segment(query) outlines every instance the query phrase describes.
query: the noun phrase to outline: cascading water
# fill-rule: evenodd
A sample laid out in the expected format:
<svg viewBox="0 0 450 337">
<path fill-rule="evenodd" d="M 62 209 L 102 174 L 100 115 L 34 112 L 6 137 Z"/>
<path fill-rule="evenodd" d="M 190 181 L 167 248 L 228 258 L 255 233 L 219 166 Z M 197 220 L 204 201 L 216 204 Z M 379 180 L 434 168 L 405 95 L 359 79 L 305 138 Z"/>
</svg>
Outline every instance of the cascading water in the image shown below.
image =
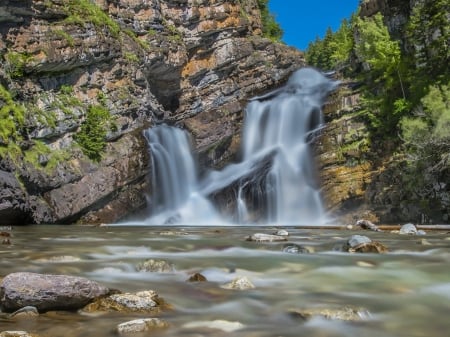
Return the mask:
<svg viewBox="0 0 450 337">
<path fill-rule="evenodd" d="M 146 137 L 149 143 L 153 164 L 153 185 L 152 206 L 154 215 L 145 223 L 152 224 L 160 224 L 174 222 L 198 224 L 210 224 L 221 219 L 207 197 L 233 184 L 237 186 L 235 214 L 232 218 L 239 222 L 247 222 L 250 217 L 248 209 L 255 209 L 255 205 L 262 209 L 256 211 L 264 215 L 261 222 L 280 225 L 311 224 L 322 224 L 326 219 L 320 196 L 309 143 L 322 123 L 321 107 L 328 93 L 336 88 L 338 82 L 329 79 L 315 69 L 304 68 L 294 72 L 285 86 L 263 96 L 253 98 L 246 108 L 242 141 L 242 162 L 230 165 L 221 171 L 212 171 L 200 181 L 188 137 L 181 129 L 164 125 L 157 126 L 146 131 Z"/>
</svg>

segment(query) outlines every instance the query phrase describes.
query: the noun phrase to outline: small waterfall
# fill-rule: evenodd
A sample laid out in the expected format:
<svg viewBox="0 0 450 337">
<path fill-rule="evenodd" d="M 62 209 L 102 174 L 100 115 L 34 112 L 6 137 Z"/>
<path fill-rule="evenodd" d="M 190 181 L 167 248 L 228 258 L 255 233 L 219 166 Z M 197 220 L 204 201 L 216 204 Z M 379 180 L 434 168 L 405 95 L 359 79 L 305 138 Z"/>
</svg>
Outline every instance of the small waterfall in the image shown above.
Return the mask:
<svg viewBox="0 0 450 337">
<path fill-rule="evenodd" d="M 181 129 L 164 125 L 160 125 L 145 131 L 144 135 L 148 141 L 152 160 L 152 213 L 156 215 L 147 220 L 147 224 L 163 224 L 192 221 L 196 224 L 200 221 L 218 218 L 212 205 L 205 197 L 198 193 L 198 172 L 189 138 L 187 134 Z M 197 213 L 200 209 L 202 213 L 201 216 Z"/>
<path fill-rule="evenodd" d="M 253 211 L 262 214 L 262 219 L 258 222 L 283 225 L 308 224 L 322 224 L 325 219 L 310 143 L 323 123 L 321 108 L 328 93 L 336 88 L 338 82 L 330 80 L 321 73 L 311 68 L 304 68 L 295 72 L 284 87 L 251 100 L 246 109 L 242 139 L 242 162 L 230 165 L 220 171 L 212 171 L 199 182 L 197 170 L 188 135 L 180 129 L 163 125 L 157 126 L 146 131 L 145 135 L 149 143 L 153 165 L 153 182 L 152 206 L 154 215 L 149 220 L 150 225 L 175 222 L 198 224 L 210 224 L 221 219 L 208 197 L 230 186 L 236 186 L 235 214 L 230 217 L 241 223 L 247 222 Z"/>
</svg>

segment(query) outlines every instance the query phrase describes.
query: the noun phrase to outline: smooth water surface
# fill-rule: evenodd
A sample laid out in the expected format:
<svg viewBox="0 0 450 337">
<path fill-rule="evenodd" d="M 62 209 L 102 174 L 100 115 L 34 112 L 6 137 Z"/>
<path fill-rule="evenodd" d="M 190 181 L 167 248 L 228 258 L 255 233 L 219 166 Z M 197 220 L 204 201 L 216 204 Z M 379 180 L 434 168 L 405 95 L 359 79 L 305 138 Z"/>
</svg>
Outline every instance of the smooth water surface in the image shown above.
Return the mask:
<svg viewBox="0 0 450 337">
<path fill-rule="evenodd" d="M 391 233 L 357 232 L 385 244 L 391 250 L 386 254 L 352 254 L 335 251 L 356 231 L 342 230 L 310 230 L 286 228 L 290 234 L 287 242 L 260 243 L 245 241 L 248 235 L 258 232 L 271 234 L 278 229 L 267 227 L 120 227 L 45 226 L 13 227 L 11 245 L 0 245 L 0 277 L 17 271 L 83 276 L 124 292 L 130 292 L 153 289 L 173 306 L 175 310 L 159 315 L 171 325 L 168 329 L 151 331 L 150 336 L 224 336 L 230 334 L 216 329 L 186 327 L 189 322 L 221 320 L 243 323 L 244 328 L 230 333 L 234 336 L 375 336 L 448 336 L 450 300 L 450 234 L 431 232 L 424 236 L 403 236 Z M 13 321 L 4 313 L 0 313 L 0 330 L 25 330 L 50 337 L 117 336 L 116 324 L 149 315 L 133 314 L 119 314 L 83 315 L 73 312 L 49 312 L 31 320 Z M 332 310 L 347 307 L 359 308 L 365 313 L 362 320 L 354 322 L 329 320 L 319 317 L 306 321 L 289 314 L 290 310 L 321 308 Z M 162 259 L 174 265 L 176 271 L 168 273 L 136 272 L 136 265 L 148 259 Z M 231 290 L 220 288 L 224 284 L 240 276 L 247 276 L 256 288 L 247 290 Z M 282 252 L 283 246 L 292 243 L 307 247 L 314 252 L 307 254 L 293 254 Z M 195 271 L 203 274 L 209 281 L 193 283 L 186 281 Z"/>
</svg>

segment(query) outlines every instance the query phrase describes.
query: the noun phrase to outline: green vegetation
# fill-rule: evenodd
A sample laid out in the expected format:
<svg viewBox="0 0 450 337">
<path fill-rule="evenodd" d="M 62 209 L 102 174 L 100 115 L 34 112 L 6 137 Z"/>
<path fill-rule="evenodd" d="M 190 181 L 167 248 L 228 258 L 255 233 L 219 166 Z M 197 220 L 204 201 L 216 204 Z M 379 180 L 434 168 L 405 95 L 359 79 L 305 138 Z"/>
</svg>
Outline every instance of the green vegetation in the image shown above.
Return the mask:
<svg viewBox="0 0 450 337">
<path fill-rule="evenodd" d="M 55 29 L 57 30 L 53 30 L 52 33 L 61 38 L 65 40 L 66 40 L 70 47 L 74 47 L 74 42 L 75 42 L 73 37 L 65 31 L 60 29 Z"/>
<path fill-rule="evenodd" d="M 66 8 L 66 12 L 68 16 L 65 20 L 66 23 L 77 24 L 83 26 L 87 23 L 90 23 L 99 28 L 107 28 L 111 32 L 113 36 L 118 36 L 120 32 L 120 28 L 117 22 L 111 18 L 97 5 L 93 2 L 89 0 L 69 0 Z"/>
<path fill-rule="evenodd" d="M 80 131 L 76 134 L 75 139 L 82 149 L 83 153 L 92 160 L 96 161 L 100 161 L 104 149 L 106 145 L 106 137 L 108 130 L 114 130 L 115 128 L 112 118 L 107 108 L 103 105 L 91 105 L 88 109 L 85 121 L 81 125 Z"/>
<path fill-rule="evenodd" d="M 263 36 L 268 38 L 273 41 L 277 42 L 281 41 L 283 35 L 283 31 L 279 25 L 276 21 L 274 15 L 270 13 L 268 4 L 269 0 L 258 0 L 258 6 L 261 13 L 262 25 Z"/>
<path fill-rule="evenodd" d="M 404 33 L 402 44 L 391 36 L 381 14 L 362 18 L 355 14 L 349 22 L 344 21 L 338 31 L 333 33 L 330 28 L 324 38 L 318 39 L 310 44 L 305 54 L 309 63 L 323 69 L 335 69 L 345 76 L 358 79 L 361 85 L 361 115 L 369 126 L 370 136 L 370 144 L 390 144 L 391 150 L 396 153 L 396 166 L 401 174 L 403 192 L 407 194 L 410 201 L 415 200 L 417 204 L 429 209 L 439 189 L 446 188 L 450 169 L 450 49 L 448 45 L 450 38 L 450 29 L 448 0 L 424 0 L 415 2 L 411 17 L 399 30 Z M 340 150 L 344 152 L 350 149 L 346 147 Z M 388 156 L 394 153 L 384 153 Z"/>
<path fill-rule="evenodd" d="M 4 56 L 6 63 L 6 70 L 10 77 L 15 79 L 20 78 L 24 76 L 24 70 L 26 65 L 32 60 L 32 56 L 26 53 L 21 53 L 13 51 L 8 51 Z"/>
<path fill-rule="evenodd" d="M 25 110 L 23 106 L 15 102 L 10 92 L 4 87 L 0 83 L 0 101 L 1 105 L 0 110 L 0 144 L 8 145 L 11 141 L 13 143 L 21 139 L 20 129 L 22 128 L 25 122 Z"/>
</svg>

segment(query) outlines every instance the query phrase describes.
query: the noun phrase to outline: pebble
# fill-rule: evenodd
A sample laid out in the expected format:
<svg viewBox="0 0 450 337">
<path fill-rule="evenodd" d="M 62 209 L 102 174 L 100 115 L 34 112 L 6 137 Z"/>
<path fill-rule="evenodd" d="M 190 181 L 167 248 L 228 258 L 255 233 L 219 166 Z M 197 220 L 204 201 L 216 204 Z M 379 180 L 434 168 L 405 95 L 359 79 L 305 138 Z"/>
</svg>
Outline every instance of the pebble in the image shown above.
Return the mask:
<svg viewBox="0 0 450 337">
<path fill-rule="evenodd" d="M 190 282 L 203 282 L 207 281 L 206 277 L 199 273 L 195 273 L 191 275 L 187 281 Z"/>
<path fill-rule="evenodd" d="M 370 313 L 366 309 L 347 307 L 334 309 L 332 308 L 319 308 L 297 309 L 289 310 L 288 312 L 291 316 L 300 318 L 304 320 L 310 320 L 311 318 L 319 316 L 329 320 L 354 321 L 358 321 L 370 318 Z"/>
<path fill-rule="evenodd" d="M 281 229 L 277 231 L 274 235 L 283 236 L 289 236 L 289 234 L 287 230 Z"/>
</svg>

